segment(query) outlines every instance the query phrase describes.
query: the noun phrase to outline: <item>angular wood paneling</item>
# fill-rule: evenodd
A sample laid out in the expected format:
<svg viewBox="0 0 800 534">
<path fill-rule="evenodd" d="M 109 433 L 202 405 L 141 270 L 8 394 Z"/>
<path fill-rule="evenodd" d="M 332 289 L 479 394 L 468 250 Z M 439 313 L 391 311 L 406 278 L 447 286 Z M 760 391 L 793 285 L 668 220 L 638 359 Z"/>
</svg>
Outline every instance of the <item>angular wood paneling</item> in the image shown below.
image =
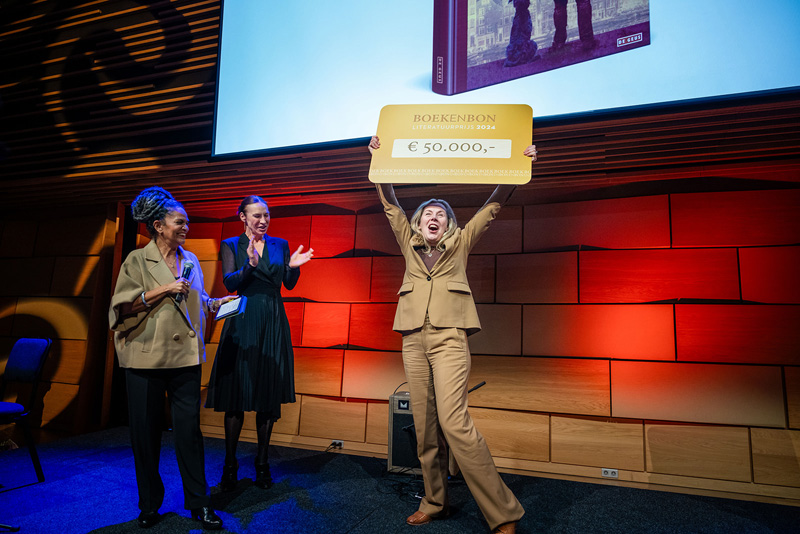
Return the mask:
<svg viewBox="0 0 800 534">
<path fill-rule="evenodd" d="M 294 348 L 295 389 L 297 393 L 315 395 L 334 396 L 339 397 L 341 393 L 343 362 L 344 355 L 342 350 Z"/>
<path fill-rule="evenodd" d="M 33 255 L 36 240 L 31 239 L 31 233 L 34 228 L 30 220 L 16 221 L 18 220 L 5 220 L 0 235 L 0 257 L 29 257 Z"/>
<path fill-rule="evenodd" d="M 398 351 L 402 349 L 402 335 L 392 330 L 397 305 L 393 303 L 387 304 L 355 304 L 351 305 L 349 347 L 360 347 L 378 350 Z"/>
<path fill-rule="evenodd" d="M 367 403 L 358 401 L 346 401 L 338 399 L 308 396 L 304 395 L 302 401 L 299 434 L 305 436 L 360 442 L 365 442 L 365 434 L 367 410 Z"/>
<path fill-rule="evenodd" d="M 578 303 L 578 252 L 559 252 L 553 253 L 502 255 L 497 257 L 497 303 Z"/>
<path fill-rule="evenodd" d="M 299 431 L 301 408 L 303 396 L 297 395 L 295 403 L 281 404 L 281 418 L 276 421 L 272 430 L 276 433 L 290 435 L 297 435 Z M 255 419 L 255 413 L 253 413 L 253 419 Z"/>
<path fill-rule="evenodd" d="M 800 367 L 784 367 L 787 400 L 788 420 L 790 428 L 800 429 Z"/>
<path fill-rule="evenodd" d="M 477 303 L 491 303 L 495 301 L 495 256 L 487 255 L 480 255 L 470 254 L 466 271 L 473 299 Z"/>
<path fill-rule="evenodd" d="M 109 221 L 103 216 L 95 215 L 91 216 L 72 218 L 63 218 L 58 221 L 58 238 L 53 240 L 53 232 L 54 228 L 49 225 L 41 225 L 38 230 L 34 255 L 39 256 L 75 256 L 98 255 L 106 247 L 113 247 L 114 241 L 113 233 L 108 234 L 106 226 Z"/>
<path fill-rule="evenodd" d="M 751 434 L 754 483 L 800 487 L 800 462 L 798 462 L 798 456 L 800 449 L 800 431 L 777 429 L 751 428 Z"/>
<path fill-rule="evenodd" d="M 82 257 L 61 257 L 55 258 L 55 263 L 52 282 L 49 293 L 50 296 L 62 296 L 91 297 L 95 294 L 97 279 L 97 270 L 100 258 L 99 256 L 86 256 Z"/>
<path fill-rule="evenodd" d="M 200 266 L 202 270 L 204 278 L 204 286 L 210 297 L 219 298 L 231 294 L 224 285 L 223 278 L 222 265 L 221 261 L 214 260 L 212 261 L 200 261 Z"/>
<path fill-rule="evenodd" d="M 52 383 L 46 387 L 41 408 L 41 426 L 51 428 L 67 431 L 72 431 L 75 424 L 75 418 L 77 414 L 77 400 L 80 387 L 72 384 Z M 41 394 L 44 386 L 40 385 L 39 389 Z M 40 397 L 37 397 L 37 402 Z"/>
<path fill-rule="evenodd" d="M 785 422 L 782 379 L 779 367 L 672 363 L 611 361 L 611 380 L 612 416 L 625 418 L 721 424 L 783 427 Z"/>
<path fill-rule="evenodd" d="M 368 302 L 370 298 L 370 287 L 371 257 L 359 258 L 328 258 L 313 259 L 301 267 L 301 275 L 297 284 L 293 290 L 289 292 L 285 288 L 281 291 L 285 298 L 292 297 L 324 302 Z"/>
<path fill-rule="evenodd" d="M 682 361 L 719 362 L 765 364 L 800 364 L 800 306 L 770 305 L 680 305 L 676 306 L 677 358 Z"/>
<path fill-rule="evenodd" d="M 347 304 L 306 302 L 304 306 L 302 337 L 302 345 L 309 347 L 326 347 L 347 345 L 351 305 Z"/>
<path fill-rule="evenodd" d="M 800 263 L 800 247 L 796 246 L 788 247 L 769 247 L 743 248 L 739 249 L 739 258 L 741 274 L 742 299 L 749 301 L 771 303 L 800 304 L 800 278 L 797 274 Z"/>
<path fill-rule="evenodd" d="M 222 223 L 196 222 L 198 223 L 190 223 L 186 241 L 184 248 L 192 252 L 197 256 L 199 260 L 212 261 L 218 260 L 222 236 Z"/>
<path fill-rule="evenodd" d="M 507 206 L 502 207 L 497 218 L 492 222 L 490 227 L 473 248 L 471 254 L 512 254 L 522 252 L 523 207 L 519 206 Z M 455 209 L 456 218 L 462 228 L 479 209 L 479 207 L 466 209 Z"/>
<path fill-rule="evenodd" d="M 294 346 L 300 346 L 302 343 L 302 327 L 304 311 L 304 302 L 284 302 L 284 307 L 290 327 L 292 344 Z"/>
<path fill-rule="evenodd" d="M 4 274 L 0 278 L 0 295 L 7 296 L 33 297 L 49 295 L 55 266 L 55 259 L 51 257 L 44 258 L 13 258 L 0 260 L 0 271 Z"/>
<path fill-rule="evenodd" d="M 48 356 L 45 362 L 42 374 L 42 379 L 51 382 L 57 382 L 69 384 L 79 384 L 84 368 L 86 352 L 87 342 L 83 340 L 64 340 L 54 339 Z"/>
<path fill-rule="evenodd" d="M 482 329 L 468 338 L 470 351 L 475 354 L 521 355 L 522 326 L 522 310 L 520 305 L 478 304 L 477 309 Z"/>
<path fill-rule="evenodd" d="M 275 217 L 271 219 L 267 234 L 271 236 L 287 240 L 289 245 L 290 253 L 293 253 L 301 244 L 306 251 L 310 246 L 312 218 L 311 216 L 300 216 L 296 217 Z M 304 269 L 310 264 L 307 264 L 302 268 Z"/>
<path fill-rule="evenodd" d="M 522 459 L 534 461 L 548 461 L 550 453 L 550 441 L 549 416 L 544 414 L 527 413 L 514 411 L 479 408 L 470 408 L 469 412 L 477 429 L 483 436 L 493 456 L 498 457 Z"/>
<path fill-rule="evenodd" d="M 374 402 L 370 402 L 367 406 L 366 442 L 384 445 L 388 445 L 388 427 L 389 403 Z"/>
<path fill-rule="evenodd" d="M 14 318 L 16 311 L 17 299 L 13 298 L 0 296 L 0 335 L 5 336 L 11 335 Z"/>
<path fill-rule="evenodd" d="M 669 210 L 667 195 L 541 205 L 525 206 L 524 233 L 524 252 L 571 247 L 579 245 L 606 248 L 665 248 L 670 246 Z"/>
<path fill-rule="evenodd" d="M 314 249 L 314 258 L 352 256 L 355 245 L 355 233 L 356 215 L 351 215 L 312 215 L 310 246 Z"/>
<path fill-rule="evenodd" d="M 567 464 L 613 468 L 637 471 L 644 471 L 644 437 L 642 421 L 618 420 L 603 420 L 573 417 L 553 416 L 551 420 L 551 456 L 553 462 Z"/>
<path fill-rule="evenodd" d="M 673 237 L 673 247 L 712 246 L 751 246 L 797 244 L 800 240 L 800 190 L 742 191 L 682 194 L 671 195 L 671 206 Z"/>
<path fill-rule="evenodd" d="M 662 250 L 590 251 L 580 251 L 580 301 L 586 303 L 646 302 L 681 298 L 700 299 L 739 299 L 739 279 L 737 254 L 735 249 L 666 249 Z"/>
<path fill-rule="evenodd" d="M 373 302 L 397 302 L 398 298 L 398 291 L 402 283 L 405 270 L 405 261 L 402 256 L 386 257 L 377 256 L 372 258 L 372 267 L 370 293 L 370 300 Z"/>
<path fill-rule="evenodd" d="M 645 437 L 647 468 L 648 472 L 746 482 L 751 482 L 749 435 L 746 428 L 645 424 Z"/>
<path fill-rule="evenodd" d="M 378 213 L 358 214 L 356 222 L 355 247 L 358 255 L 390 255 L 399 256 L 401 252 L 387 219 L 386 215 L 382 211 Z M 377 203 L 377 192 L 375 197 Z"/>
<path fill-rule="evenodd" d="M 17 304 L 12 333 L 15 337 L 46 337 L 64 339 L 87 339 L 89 318 L 91 313 L 92 300 L 81 298 L 20 298 Z"/>
<path fill-rule="evenodd" d="M 607 361 L 491 356 L 473 356 L 469 384 L 470 388 L 483 380 L 487 384 L 469 395 L 470 406 L 516 410 L 609 416 L 611 411 L 609 392 L 609 366 Z"/>
<path fill-rule="evenodd" d="M 218 343 L 205 343 L 206 355 L 206 360 L 201 366 L 201 386 L 204 387 L 208 386 L 214 363 L 219 345 Z"/>
<path fill-rule="evenodd" d="M 348 398 L 383 400 L 387 401 L 400 385 L 406 381 L 403 364 L 402 355 L 398 352 L 386 352 L 351 350 L 346 350 L 344 357 L 344 366 L 341 396 Z"/>
<path fill-rule="evenodd" d="M 674 342 L 673 309 L 671 305 L 632 304 L 628 305 L 534 305 L 523 307 L 523 354 L 530 355 L 655 360 L 675 360 Z"/>
</svg>

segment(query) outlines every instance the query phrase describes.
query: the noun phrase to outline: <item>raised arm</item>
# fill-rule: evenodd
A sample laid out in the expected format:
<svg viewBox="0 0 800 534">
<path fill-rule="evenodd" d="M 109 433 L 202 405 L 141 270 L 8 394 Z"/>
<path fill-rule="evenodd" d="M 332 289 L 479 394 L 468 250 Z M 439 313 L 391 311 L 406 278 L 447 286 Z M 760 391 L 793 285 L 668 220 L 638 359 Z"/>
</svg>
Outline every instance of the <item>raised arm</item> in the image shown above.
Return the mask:
<svg viewBox="0 0 800 534">
<path fill-rule="evenodd" d="M 376 184 L 376 186 L 380 191 L 383 198 L 390 203 L 399 207 L 402 209 L 396 197 L 392 184 L 384 183 Z M 380 141 L 377 136 L 373 136 L 368 146 L 371 155 L 373 153 L 380 148 Z"/>
<path fill-rule="evenodd" d="M 487 201 L 485 205 L 495 202 L 503 206 L 507 203 L 517 186 L 515 185 L 498 185 Z M 535 145 L 529 145 L 522 154 L 529 157 L 534 161 L 537 161 L 537 151 Z"/>
</svg>

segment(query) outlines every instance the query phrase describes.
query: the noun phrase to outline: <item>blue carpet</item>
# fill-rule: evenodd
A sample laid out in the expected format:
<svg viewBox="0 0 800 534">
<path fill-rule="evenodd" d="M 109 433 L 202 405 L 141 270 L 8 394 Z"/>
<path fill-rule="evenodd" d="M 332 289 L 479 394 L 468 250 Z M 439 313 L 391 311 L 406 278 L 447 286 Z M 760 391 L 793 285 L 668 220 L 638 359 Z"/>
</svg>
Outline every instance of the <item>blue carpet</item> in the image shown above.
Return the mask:
<svg viewBox="0 0 800 534">
<path fill-rule="evenodd" d="M 489 532 L 464 483 L 455 480 L 451 486 L 452 517 L 420 527 L 408 527 L 403 520 L 417 508 L 421 482 L 409 476 L 386 474 L 386 460 L 282 447 L 270 448 L 271 469 L 275 485 L 266 491 L 253 486 L 255 444 L 242 442 L 239 453 L 239 483 L 235 491 L 225 495 L 212 488 L 212 500 L 224 522 L 225 532 L 246 533 L 460 534 Z M 0 452 L 0 523 L 21 526 L 21 533 L 147 533 L 203 532 L 183 507 L 183 496 L 170 432 L 164 432 L 161 468 L 166 490 L 162 521 L 147 532 L 138 528 L 135 475 L 126 426 L 48 443 L 38 447 L 47 481 L 38 484 L 26 448 Z M 538 532 L 587 534 L 600 533 L 800 533 L 800 508 L 760 503 L 504 474 L 503 478 L 527 510 L 518 530 L 521 534 Z M 207 478 L 212 486 L 219 481 L 225 449 L 222 439 L 205 439 Z"/>
</svg>

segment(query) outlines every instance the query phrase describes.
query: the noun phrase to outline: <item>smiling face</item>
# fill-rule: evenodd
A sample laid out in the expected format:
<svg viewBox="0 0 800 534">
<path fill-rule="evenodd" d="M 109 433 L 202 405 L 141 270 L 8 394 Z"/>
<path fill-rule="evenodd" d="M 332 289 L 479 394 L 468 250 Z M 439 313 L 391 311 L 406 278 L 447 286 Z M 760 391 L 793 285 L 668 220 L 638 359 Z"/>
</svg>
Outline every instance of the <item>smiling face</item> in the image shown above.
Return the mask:
<svg viewBox="0 0 800 534">
<path fill-rule="evenodd" d="M 266 233 L 270 223 L 270 214 L 267 206 L 262 203 L 254 203 L 246 205 L 244 212 L 239 213 L 240 219 L 245 223 L 246 233 L 249 237 L 263 238 Z"/>
<path fill-rule="evenodd" d="M 443 207 L 438 204 L 430 204 L 424 208 L 421 216 L 419 226 L 419 231 L 427 243 L 432 247 L 436 246 L 441 239 L 447 229 L 448 223 L 448 218 L 447 213 Z"/>
<path fill-rule="evenodd" d="M 153 225 L 157 233 L 156 237 L 162 240 L 170 249 L 174 249 L 185 244 L 186 238 L 189 228 L 189 220 L 185 211 L 181 208 L 176 208 L 165 215 L 163 219 L 155 221 Z"/>
</svg>

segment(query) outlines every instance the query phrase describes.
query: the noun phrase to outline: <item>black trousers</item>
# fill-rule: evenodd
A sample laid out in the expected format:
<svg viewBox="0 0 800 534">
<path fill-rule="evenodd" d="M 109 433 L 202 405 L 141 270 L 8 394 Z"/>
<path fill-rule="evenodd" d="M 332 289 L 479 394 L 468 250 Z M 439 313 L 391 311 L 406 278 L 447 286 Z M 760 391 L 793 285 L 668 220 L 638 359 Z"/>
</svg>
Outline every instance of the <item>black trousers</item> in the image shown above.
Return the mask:
<svg viewBox="0 0 800 534">
<path fill-rule="evenodd" d="M 164 486 L 158 470 L 160 456 L 165 392 L 170 402 L 176 454 L 184 491 L 184 505 L 186 509 L 196 509 L 210 504 L 209 492 L 205 477 L 204 450 L 199 418 L 201 369 L 200 365 L 171 369 L 126 369 L 126 378 L 129 406 L 129 423 L 139 497 L 139 509 L 145 512 L 157 512 L 164 500 Z"/>
</svg>

